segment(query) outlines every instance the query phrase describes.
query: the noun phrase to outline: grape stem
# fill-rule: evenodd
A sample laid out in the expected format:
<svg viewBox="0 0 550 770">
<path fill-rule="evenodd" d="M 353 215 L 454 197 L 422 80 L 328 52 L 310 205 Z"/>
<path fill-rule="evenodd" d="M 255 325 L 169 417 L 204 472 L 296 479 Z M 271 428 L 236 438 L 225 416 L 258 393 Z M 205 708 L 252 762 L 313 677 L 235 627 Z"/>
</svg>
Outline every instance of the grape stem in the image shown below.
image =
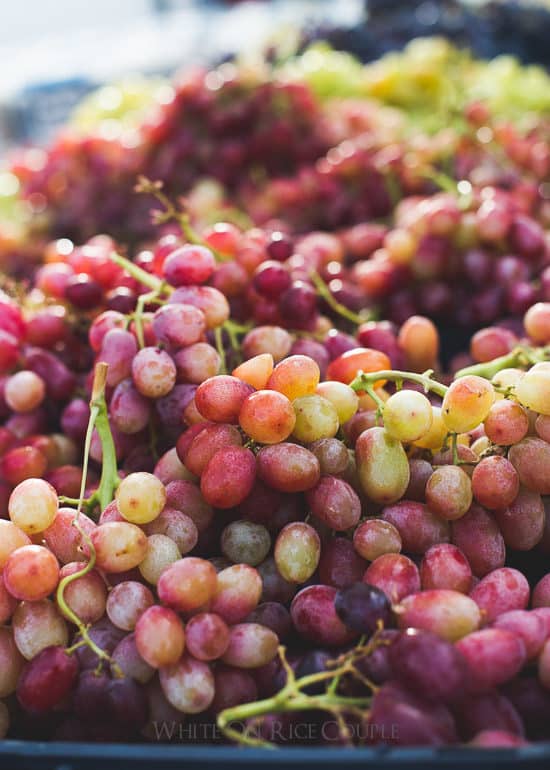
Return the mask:
<svg viewBox="0 0 550 770">
<path fill-rule="evenodd" d="M 322 297 L 332 310 L 355 325 L 359 325 L 368 320 L 372 320 L 373 316 L 371 313 L 361 314 L 357 314 L 335 299 L 327 284 L 317 271 L 313 270 L 310 274 L 310 278 L 319 296 Z"/>
<path fill-rule="evenodd" d="M 68 604 L 65 598 L 65 591 L 70 584 L 89 573 L 93 570 L 96 562 L 96 550 L 88 533 L 80 526 L 79 519 L 85 499 L 84 495 L 86 484 L 91 444 L 94 428 L 98 430 L 103 448 L 103 469 L 98 498 L 100 503 L 108 498 L 105 506 L 111 501 L 114 482 L 111 471 L 108 467 L 111 449 L 114 457 L 114 445 L 108 422 L 105 398 L 105 389 L 108 364 L 99 361 L 95 369 L 89 418 L 84 447 L 83 468 L 79 498 L 72 524 L 79 533 L 89 552 L 88 560 L 80 570 L 63 578 L 58 585 L 56 595 L 57 602 L 62 614 L 70 620 L 78 629 L 81 639 L 66 650 L 70 655 L 85 643 L 97 656 L 101 662 L 106 661 L 112 663 L 110 656 L 91 639 L 86 626 Z M 122 676 L 120 669 L 114 663 L 113 668 L 117 675 Z M 116 473 L 116 457 L 114 467 Z"/>
<path fill-rule="evenodd" d="M 161 293 L 161 291 L 169 295 L 174 291 L 173 287 L 168 285 L 158 277 L 149 273 L 142 268 L 135 264 L 130 260 L 115 252 L 111 252 L 110 256 L 110 260 L 122 268 L 140 283 L 155 292 Z"/>
<path fill-rule="evenodd" d="M 500 370 L 507 368 L 515 368 L 519 366 L 529 366 L 538 363 L 550 360 L 550 346 L 536 348 L 527 346 L 518 346 L 509 353 L 487 362 L 472 365 L 459 370 L 455 375 L 455 379 L 465 376 L 472 375 L 479 376 L 491 380 Z"/>
<path fill-rule="evenodd" d="M 250 734 L 250 730 L 239 730 L 231 725 L 260 718 L 269 714 L 319 709 L 332 713 L 345 731 L 344 714 L 355 714 L 363 719 L 371 701 L 371 696 L 350 697 L 337 694 L 337 689 L 343 675 L 352 675 L 375 692 L 377 688 L 362 676 L 355 666 L 357 660 L 369 654 L 379 644 L 376 633 L 367 646 L 362 639 L 356 647 L 336 660 L 332 662 L 333 668 L 296 679 L 294 671 L 287 661 L 285 648 L 281 645 L 278 651 L 282 666 L 286 673 L 287 680 L 285 685 L 277 694 L 272 697 L 226 709 L 218 715 L 217 724 L 221 731 L 231 740 L 246 745 L 267 748 L 274 748 L 274 743 Z M 309 695 L 303 691 L 312 685 L 327 682 L 328 686 L 325 694 Z"/>
<path fill-rule="evenodd" d="M 350 383 L 350 387 L 356 391 L 367 391 L 371 397 L 375 400 L 379 407 L 383 409 L 384 403 L 374 390 L 374 383 L 384 380 L 400 383 L 406 380 L 422 385 L 426 392 L 432 392 L 443 398 L 448 390 L 447 386 L 432 379 L 433 370 L 428 370 L 422 374 L 415 373 L 396 370 L 384 370 L 369 373 L 359 372 L 355 379 Z"/>
</svg>

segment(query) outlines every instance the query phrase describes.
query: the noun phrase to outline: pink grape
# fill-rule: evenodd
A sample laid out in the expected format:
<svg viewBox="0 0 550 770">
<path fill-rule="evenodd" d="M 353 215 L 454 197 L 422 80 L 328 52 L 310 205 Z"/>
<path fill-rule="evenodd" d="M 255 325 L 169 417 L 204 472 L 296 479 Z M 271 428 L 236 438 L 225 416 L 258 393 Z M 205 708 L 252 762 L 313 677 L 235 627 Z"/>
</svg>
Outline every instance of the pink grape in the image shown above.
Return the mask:
<svg viewBox="0 0 550 770">
<path fill-rule="evenodd" d="M 472 692 L 482 692 L 508 681 L 518 673 L 524 665 L 526 658 L 525 646 L 522 640 L 509 631 L 498 628 L 490 628 L 468 634 L 457 642 L 457 647 L 467 661 L 468 668 L 467 687 Z"/>
<path fill-rule="evenodd" d="M 334 608 L 334 601 L 336 594 L 336 588 L 322 585 L 312 585 L 302 589 L 294 598 L 290 608 L 292 619 L 295 629 L 302 638 L 324 646 L 337 647 L 350 643 L 355 637 L 356 633 L 348 629 L 342 622 L 337 615 Z"/>
<path fill-rule="evenodd" d="M 70 692 L 75 683 L 78 671 L 78 663 L 74 656 L 69 655 L 60 647 L 51 646 L 44 649 L 28 664 L 21 674 L 17 687 L 17 698 L 22 707 L 27 711 L 34 713 L 43 713 L 51 710 L 63 701 Z"/>
<path fill-rule="evenodd" d="M 220 615 L 226 623 L 232 624 L 241 622 L 255 609 L 259 602 L 262 594 L 262 579 L 258 571 L 253 567 L 243 564 L 238 564 L 222 569 L 217 575 L 217 583 L 214 595 L 210 603 L 210 611 Z"/>
<path fill-rule="evenodd" d="M 438 589 L 447 589 L 468 594 L 472 583 L 472 572 L 468 561 L 460 549 L 451 544 L 442 543 L 432 546 L 425 553 L 420 566 L 421 585 L 423 590 Z"/>
<path fill-rule="evenodd" d="M 465 555 L 472 569 L 473 574 L 477 577 L 482 577 L 494 569 L 504 566 L 505 558 L 505 546 L 503 537 L 495 520 L 490 513 L 477 504 L 473 504 L 463 517 L 452 523 L 451 537 L 452 543 L 458 547 Z"/>
<path fill-rule="evenodd" d="M 201 477 L 200 491 L 207 503 L 218 508 L 231 508 L 240 504 L 250 493 L 254 483 L 256 472 L 256 459 L 251 450 L 241 447 L 229 447 L 218 450 L 209 461 Z"/>
<path fill-rule="evenodd" d="M 143 612 L 154 604 L 154 598 L 152 592 L 144 585 L 135 581 L 123 581 L 112 588 L 107 599 L 106 609 L 108 617 L 116 627 L 126 631 L 132 631 Z"/>
<path fill-rule="evenodd" d="M 420 590 L 420 576 L 417 566 L 407 557 L 401 554 L 388 553 L 376 558 L 364 573 L 363 582 L 371 584 L 383 591 L 393 603 L 399 602 L 406 597 Z"/>
<path fill-rule="evenodd" d="M 143 612 L 136 623 L 135 634 L 136 647 L 141 657 L 152 667 L 156 669 L 175 664 L 180 658 L 183 652 L 185 644 L 185 634 L 183 625 L 177 614 L 169 608 L 153 605 Z"/>
<path fill-rule="evenodd" d="M 214 613 L 201 613 L 192 617 L 186 625 L 186 646 L 189 653 L 198 660 L 207 661 L 219 659 L 226 651 L 230 641 L 230 630 L 222 618 Z"/>
<path fill-rule="evenodd" d="M 443 589 L 434 589 L 412 594 L 404 598 L 400 603 L 397 616 L 400 628 L 404 629 L 411 627 L 430 631 L 447 640 L 453 642 L 476 630 L 480 626 L 481 616 L 479 608 L 471 598 L 453 590 Z"/>
<path fill-rule="evenodd" d="M 423 554 L 432 546 L 439 543 L 450 541 L 450 527 L 448 523 L 437 516 L 424 504 L 411 501 L 402 501 L 383 509 L 383 519 L 394 525 L 398 531 L 402 540 L 403 550 L 409 553 Z"/>
<path fill-rule="evenodd" d="M 213 673 L 207 663 L 197 660 L 186 654 L 175 663 L 163 667 L 160 671 L 159 676 L 162 689 L 167 699 L 177 710 L 187 714 L 201 713 L 211 705 L 215 694 L 215 683 Z"/>
<path fill-rule="evenodd" d="M 489 573 L 475 586 L 470 595 L 478 605 L 483 614 L 484 623 L 490 623 L 503 613 L 513 610 L 525 609 L 529 601 L 530 590 L 528 581 L 522 573 L 513 568 L 503 567 Z"/>
</svg>

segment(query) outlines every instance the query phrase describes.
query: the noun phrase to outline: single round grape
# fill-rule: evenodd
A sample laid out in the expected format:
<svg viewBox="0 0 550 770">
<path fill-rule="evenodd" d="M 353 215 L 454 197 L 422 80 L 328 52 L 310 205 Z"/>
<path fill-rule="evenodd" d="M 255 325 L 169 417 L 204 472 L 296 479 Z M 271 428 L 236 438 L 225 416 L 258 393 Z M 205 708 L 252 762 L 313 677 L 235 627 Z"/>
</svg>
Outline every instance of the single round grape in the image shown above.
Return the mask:
<svg viewBox="0 0 550 770">
<path fill-rule="evenodd" d="M 391 605 L 385 593 L 375 586 L 363 582 L 359 582 L 338 591 L 335 596 L 335 609 L 338 616 L 347 627 L 362 634 L 372 634 L 378 629 L 379 625 L 386 626 L 390 624 L 391 618 Z"/>
<path fill-rule="evenodd" d="M 38 407 L 44 399 L 46 390 L 44 380 L 33 371 L 23 370 L 10 376 L 5 383 L 4 392 L 4 397 L 8 407 L 15 412 L 22 413 L 30 412 Z"/>
<path fill-rule="evenodd" d="M 142 657 L 138 651 L 135 639 L 135 634 L 129 634 L 122 639 L 115 648 L 111 656 L 113 664 L 112 667 L 116 672 L 115 665 L 123 673 L 125 677 L 129 677 L 141 684 L 147 684 L 154 675 L 155 671 Z"/>
<path fill-rule="evenodd" d="M 258 688 L 255 681 L 256 670 L 253 677 L 247 670 L 219 663 L 214 668 L 215 690 L 215 696 L 208 710 L 215 715 L 228 708 L 255 701 L 258 697 Z"/>
<path fill-rule="evenodd" d="M 186 305 L 191 305 L 201 310 L 205 317 L 207 330 L 213 329 L 222 325 L 228 320 L 230 313 L 230 308 L 227 299 L 222 293 L 212 286 L 181 286 L 168 298 L 168 303 L 182 303 Z"/>
<path fill-rule="evenodd" d="M 63 594 L 64 601 L 70 609 L 83 623 L 90 624 L 99 620 L 105 613 L 107 597 L 107 589 L 104 579 L 97 570 L 93 569 L 86 574 L 77 578 L 65 586 Z M 81 571 L 84 567 L 80 561 L 64 565 L 59 572 L 60 582 L 63 578 Z M 65 616 L 62 605 L 57 601 L 61 613 Z"/>
<path fill-rule="evenodd" d="M 366 430 L 360 435 L 356 443 L 356 457 L 360 483 L 367 496 L 375 502 L 382 504 L 388 504 L 400 499 L 403 495 L 408 485 L 410 478 L 409 464 L 405 452 L 401 443 L 387 434 L 382 427 L 374 427 Z"/>
<path fill-rule="evenodd" d="M 319 462 L 313 453 L 302 447 L 289 442 L 284 442 L 279 444 L 262 448 L 256 457 L 258 477 L 269 486 L 283 492 L 301 492 L 311 488 L 318 482 L 320 475 L 320 469 Z"/>
<path fill-rule="evenodd" d="M 293 431 L 293 438 L 303 443 L 309 443 L 324 438 L 332 438 L 338 431 L 339 425 L 337 412 L 331 402 L 316 394 L 312 394 L 296 398 L 292 404 L 295 415 L 295 425 Z"/>
<path fill-rule="evenodd" d="M 392 603 L 399 602 L 405 597 L 420 590 L 420 578 L 417 566 L 407 557 L 401 554 L 391 554 L 380 555 L 366 570 L 362 581 L 378 588 L 385 593 Z"/>
<path fill-rule="evenodd" d="M 137 526 L 128 522 L 114 521 L 99 525 L 91 534 L 91 538 L 96 554 L 96 561 L 98 568 L 108 573 L 115 573 L 124 572 L 138 566 L 145 556 L 147 551 L 147 539 L 143 531 Z"/>
<path fill-rule="evenodd" d="M 162 268 L 164 278 L 173 286 L 185 286 L 205 283 L 214 271 L 216 264 L 214 256 L 211 250 L 203 246 L 194 244 L 186 244 L 170 252 L 165 260 Z"/>
<path fill-rule="evenodd" d="M 166 490 L 161 481 L 152 474 L 144 472 L 136 472 L 125 477 L 121 482 L 116 491 L 115 497 L 119 511 L 126 520 L 134 524 L 146 524 L 154 520 L 160 513 L 164 507 L 166 500 Z"/>
<path fill-rule="evenodd" d="M 320 467 L 321 475 L 338 475 L 344 473 L 348 467 L 350 462 L 350 458 L 348 450 L 345 444 L 341 441 L 335 438 L 322 438 L 312 443 L 308 448 L 318 459 Z"/>
<path fill-rule="evenodd" d="M 313 394 L 319 382 L 320 372 L 318 364 L 312 359 L 307 356 L 295 355 L 285 359 L 276 365 L 267 383 L 267 388 L 283 393 L 291 402 L 300 397 Z"/>
<path fill-rule="evenodd" d="M 331 476 L 323 476 L 312 489 L 308 490 L 306 497 L 308 505 L 314 515 L 329 526 L 332 530 L 341 531 L 348 530 L 357 524 L 361 515 L 361 503 L 359 497 L 350 485 L 341 479 Z"/>
<path fill-rule="evenodd" d="M 223 554 L 234 563 L 244 563 L 255 567 L 265 559 L 271 547 L 271 540 L 268 530 L 263 525 L 244 520 L 237 520 L 227 525 L 224 529 L 221 536 L 221 549 Z"/>
<path fill-rule="evenodd" d="M 524 326 L 528 336 L 532 339 L 535 344 L 542 345 L 546 345 L 550 340 L 550 303 L 546 302 L 538 302 L 530 307 L 527 311 L 524 317 Z"/>
<path fill-rule="evenodd" d="M 185 634 L 183 625 L 177 614 L 169 608 L 153 605 L 143 612 L 136 623 L 135 632 L 135 640 L 137 649 L 141 657 L 152 667 L 156 669 L 175 664 L 181 658 L 185 645 Z"/>
<path fill-rule="evenodd" d="M 242 436 L 235 426 L 223 424 L 207 424 L 190 442 L 187 446 L 180 440 L 187 435 L 184 432 L 178 441 L 177 448 L 181 459 L 189 470 L 197 476 L 201 476 L 210 460 L 217 451 L 225 447 L 236 446 L 242 446 Z"/>
<path fill-rule="evenodd" d="M 228 647 L 230 640 L 230 629 L 219 615 L 212 613 L 200 613 L 189 620 L 186 626 L 186 646 L 189 653 L 198 660 L 207 661 L 215 660 L 223 656 Z"/>
<path fill-rule="evenodd" d="M 212 671 L 207 663 L 195 659 L 188 655 L 184 655 L 176 663 L 168 665 L 162 668 L 159 674 L 162 689 L 169 703 L 179 711 L 189 714 L 203 713 L 211 704 L 215 694 L 215 683 Z"/>
<path fill-rule="evenodd" d="M 17 687 L 17 698 L 20 704 L 26 711 L 36 714 L 50 711 L 60 704 L 69 694 L 75 684 L 78 673 L 78 663 L 75 657 L 68 654 L 61 646 L 51 646 L 41 651 L 26 667 L 21 674 Z"/>
<path fill-rule="evenodd" d="M 427 483 L 425 495 L 427 504 L 434 513 L 447 520 L 455 520 L 464 515 L 469 509 L 473 500 L 472 483 L 469 477 L 463 469 L 456 465 L 443 465 L 435 468 Z"/>
<path fill-rule="evenodd" d="M 268 557 L 262 564 L 258 565 L 257 571 L 260 578 L 260 591 L 262 602 L 281 602 L 286 604 L 292 599 L 296 592 L 297 588 L 296 584 L 286 581 L 279 572 L 273 557 Z M 252 612 L 254 608 L 249 611 Z"/>
<path fill-rule="evenodd" d="M 75 518 L 76 510 L 69 508 L 60 508 L 52 523 L 43 533 L 43 537 L 47 546 L 62 564 L 78 561 L 83 561 L 87 559 L 88 547 L 82 535 L 73 523 Z M 97 526 L 94 521 L 81 512 L 78 517 L 79 527 L 89 536 Z"/>
<path fill-rule="evenodd" d="M 209 461 L 201 477 L 200 489 L 205 501 L 214 507 L 225 509 L 237 506 L 251 493 L 256 474 L 256 459 L 252 451 L 243 447 L 227 447 L 217 451 Z"/>
<path fill-rule="evenodd" d="M 151 534 L 147 540 L 147 551 L 145 556 L 139 565 L 139 571 L 149 584 L 156 585 L 164 569 L 180 559 L 182 555 L 175 541 L 166 535 L 162 534 Z"/>
<path fill-rule="evenodd" d="M 508 459 L 517 472 L 522 485 L 542 495 L 550 495 L 550 444 L 534 436 L 528 436 L 510 448 L 508 455 Z"/>
<path fill-rule="evenodd" d="M 449 431 L 460 433 L 467 432 L 475 428 L 485 420 L 495 399 L 495 392 L 490 382 L 474 375 L 467 375 L 456 380 L 451 384 L 444 397 L 442 407 L 442 417 Z"/>
<path fill-rule="evenodd" d="M 475 601 L 471 598 L 459 592 L 445 589 L 434 589 L 412 594 L 401 600 L 397 615 L 398 622 L 400 628 L 405 629 L 411 627 L 432 632 L 449 641 L 454 642 L 478 629 L 481 623 L 481 613 Z"/>
<path fill-rule="evenodd" d="M 182 348 L 200 341 L 207 327 L 205 317 L 201 310 L 191 305 L 175 303 L 163 305 L 155 311 L 152 321 L 152 325 L 157 341 L 165 345 L 169 348 Z"/>
<path fill-rule="evenodd" d="M 275 362 L 282 361 L 288 354 L 292 345 L 292 338 L 288 331 L 279 326 L 270 326 L 266 325 L 256 327 L 246 334 L 243 340 L 242 346 L 244 356 L 248 359 L 264 354 L 270 354 Z"/>
<path fill-rule="evenodd" d="M 23 602 L 16 609 L 12 619 L 12 626 L 15 644 L 25 659 L 30 660 L 46 647 L 58 645 L 64 647 L 68 644 L 69 635 L 67 624 L 58 611 L 54 603 L 47 599 L 39 601 Z"/>
<path fill-rule="evenodd" d="M 108 364 L 107 377 L 107 384 L 110 388 L 118 385 L 121 381 L 130 377 L 132 372 L 136 355 L 138 351 L 136 339 L 130 331 L 118 328 L 113 328 L 104 335 L 99 353 L 99 360 Z"/>
<path fill-rule="evenodd" d="M 184 555 L 193 549 L 197 543 L 199 533 L 198 528 L 191 516 L 184 513 L 174 508 L 165 507 L 159 516 L 152 522 L 146 526 L 146 531 L 149 536 L 158 535 L 166 536 L 174 542 L 181 555 Z M 201 525 L 206 522 L 211 510 L 204 502 L 200 509 L 184 506 L 190 514 L 194 514 Z M 149 553 L 149 542 L 148 551 L 140 566 L 147 560 Z M 180 504 L 183 504 L 183 495 L 180 499 Z M 197 497 L 200 497 L 200 493 L 197 489 Z M 195 503 L 192 497 L 189 502 Z M 207 527 L 202 526 L 202 532 Z"/>
<path fill-rule="evenodd" d="M 12 552 L 4 566 L 3 575 L 4 584 L 9 593 L 18 600 L 27 601 L 38 601 L 45 598 L 55 590 L 59 581 L 59 565 L 56 558 L 47 548 L 36 545 L 26 545 Z"/>
<path fill-rule="evenodd" d="M 232 624 L 241 622 L 255 609 L 259 602 L 262 594 L 262 579 L 257 569 L 248 565 L 238 564 L 222 569 L 217 575 L 217 581 L 214 595 L 210 603 L 210 611 L 220 615 L 226 623 Z"/>
<path fill-rule="evenodd" d="M 447 426 L 443 420 L 442 411 L 440 407 L 432 406 L 432 421 L 430 429 L 422 436 L 414 442 L 414 445 L 421 448 L 437 451 L 441 449 L 445 442 L 448 432 Z"/>
<path fill-rule="evenodd" d="M 112 588 L 109 594 L 106 607 L 107 614 L 112 623 L 118 628 L 127 631 L 132 631 L 143 612 L 154 603 L 154 598 L 152 592 L 144 585 L 135 581 L 123 581 Z"/>
<path fill-rule="evenodd" d="M 367 564 L 354 550 L 352 542 L 345 537 L 335 537 L 326 538 L 322 545 L 318 568 L 319 582 L 340 589 L 359 581 L 363 578 Z"/>
<path fill-rule="evenodd" d="M 451 537 L 452 543 L 462 551 L 468 560 L 473 573 L 477 577 L 482 577 L 494 569 L 504 566 L 506 551 L 504 539 L 497 523 L 491 514 L 479 505 L 473 504 L 465 515 L 452 523 Z"/>
<path fill-rule="evenodd" d="M 504 567 L 492 571 L 481 580 L 473 589 L 470 594 L 471 598 L 476 602 L 482 611 L 485 622 L 489 623 L 496 619 L 502 613 L 518 609 L 525 609 L 529 601 L 530 591 L 529 583 L 523 574 L 514 568 Z"/>
<path fill-rule="evenodd" d="M 472 585 L 472 571 L 468 562 L 461 550 L 454 545 L 446 543 L 435 544 L 425 552 L 420 567 L 420 575 L 422 590 L 439 589 L 447 589 L 468 594 Z"/>
<path fill-rule="evenodd" d="M 180 460 L 178 456 L 176 447 L 172 447 L 159 458 L 153 470 L 154 476 L 158 478 L 165 486 L 172 481 L 184 480 L 189 480 L 193 481 L 194 477 L 187 468 Z"/>
<path fill-rule="evenodd" d="M 176 365 L 178 382 L 197 384 L 197 385 L 209 378 L 218 374 L 220 368 L 221 360 L 220 356 L 216 349 L 207 343 L 201 342 L 197 342 L 176 352 L 174 356 L 174 361 Z"/>
<path fill-rule="evenodd" d="M 550 415 L 550 370 L 546 368 L 541 368 L 542 364 L 537 364 L 524 374 L 514 387 L 514 394 L 521 405 L 543 415 Z"/>
<path fill-rule="evenodd" d="M 383 413 L 384 427 L 387 433 L 394 438 L 405 442 L 416 441 L 426 435 L 432 426 L 433 419 L 432 406 L 424 394 L 412 390 L 399 390 L 385 402 Z"/>
<path fill-rule="evenodd" d="M 529 419 L 527 414 L 521 405 L 514 401 L 507 399 L 502 399 L 497 401 L 492 405 L 484 422 L 485 434 L 492 442 L 499 445 L 508 446 L 519 442 L 525 437 L 529 429 Z"/>
<path fill-rule="evenodd" d="M 29 480 L 34 480 L 41 481 L 40 477 L 46 474 L 48 462 L 44 453 L 37 448 L 29 445 L 12 448 L 0 458 L 0 476 L 12 486 L 18 485 L 24 481 Z"/>
<path fill-rule="evenodd" d="M 157 590 L 160 601 L 180 612 L 190 612 L 204 605 L 214 597 L 218 586 L 218 577 L 214 568 L 208 561 L 195 557 L 185 557 L 165 568 L 157 583 Z"/>
<path fill-rule="evenodd" d="M 274 367 L 274 360 L 271 353 L 264 353 L 254 356 L 245 361 L 232 371 L 232 375 L 237 378 L 250 385 L 257 390 L 261 390 L 265 389 Z"/>
<path fill-rule="evenodd" d="M 174 387 L 176 380 L 176 367 L 172 359 L 167 352 L 155 347 L 145 347 L 138 352 L 133 359 L 131 369 L 132 379 L 138 391 L 145 397 L 157 399 L 167 395 Z"/>
<path fill-rule="evenodd" d="M 450 526 L 448 522 L 440 518 L 426 505 L 412 501 L 403 500 L 395 504 L 384 508 L 382 514 L 384 519 L 394 525 L 399 532 L 402 542 L 403 550 L 408 553 L 422 554 L 433 545 L 444 542 L 450 542 Z"/>
<path fill-rule="evenodd" d="M 498 616 L 493 623 L 492 626 L 496 628 L 502 628 L 510 631 L 523 640 L 525 647 L 528 660 L 532 660 L 538 657 L 542 650 L 546 639 L 546 625 L 542 619 L 532 612 L 527 610 L 513 610 L 503 613 Z"/>
<path fill-rule="evenodd" d="M 433 367 L 436 362 L 439 351 L 439 335 L 433 322 L 423 316 L 410 316 L 400 328 L 398 336 L 398 343 L 405 356 L 407 367 L 413 371 L 422 372 Z"/>
<path fill-rule="evenodd" d="M 252 387 L 238 378 L 227 375 L 218 375 L 208 379 L 200 384 L 195 395 L 195 402 L 198 410 L 204 418 L 213 422 L 236 424 L 244 401 L 253 391 Z"/>
<path fill-rule="evenodd" d="M 468 680 L 469 688 L 472 692 L 487 690 L 508 681 L 520 671 L 526 661 L 526 654 L 524 642 L 510 631 L 497 628 L 490 628 L 468 634 L 458 641 L 456 646 L 466 660 L 468 668 Z"/>
<path fill-rule="evenodd" d="M 249 395 L 243 403 L 239 415 L 239 424 L 243 431 L 255 441 L 264 444 L 275 444 L 285 440 L 293 432 L 296 423 L 295 406 L 282 394 L 272 390 L 260 390 Z"/>
<path fill-rule="evenodd" d="M 496 455 L 483 458 L 475 467 L 472 477 L 472 491 L 478 503 L 489 509 L 503 509 L 511 505 L 517 496 L 520 487 L 519 476 L 511 462 L 505 458 Z"/>
<path fill-rule="evenodd" d="M 334 602 L 337 591 L 335 587 L 320 585 L 312 585 L 302 589 L 294 598 L 290 608 L 292 621 L 297 632 L 301 637 L 318 645 L 330 647 L 338 647 L 350 643 L 358 634 L 347 628 L 337 615 L 334 606 Z"/>
<path fill-rule="evenodd" d="M 247 617 L 246 622 L 254 622 L 271 629 L 278 637 L 280 641 L 284 641 L 290 634 L 292 630 L 292 624 L 289 611 L 283 604 L 276 602 L 265 602 L 261 604 Z"/>
<path fill-rule="evenodd" d="M 54 520 L 58 509 L 58 502 L 56 490 L 47 482 L 38 478 L 30 478 L 19 483 L 11 494 L 8 505 L 8 510 L 11 521 L 26 534 L 30 535 L 42 532 L 48 528 Z"/>
<path fill-rule="evenodd" d="M 132 434 L 139 433 L 148 425 L 151 413 L 150 402 L 138 392 L 131 380 L 127 379 L 120 382 L 116 387 L 111 399 L 109 407 L 109 415 L 112 422 L 122 433 Z"/>
<path fill-rule="evenodd" d="M 336 411 L 339 423 L 342 424 L 348 421 L 357 412 L 359 405 L 359 399 L 356 392 L 350 387 L 344 383 L 336 381 L 325 381 L 318 384 L 315 390 L 316 394 L 331 402 Z"/>
<path fill-rule="evenodd" d="M 270 629 L 257 623 L 246 622 L 232 626 L 230 630 L 229 644 L 222 657 L 224 663 L 240 668 L 257 668 L 266 664 L 275 658 L 279 643 L 277 635 Z"/>
<path fill-rule="evenodd" d="M 381 519 L 368 519 L 356 527 L 353 536 L 353 545 L 357 553 L 363 558 L 369 561 L 373 561 L 383 554 L 392 553 L 400 553 L 402 546 L 402 541 L 399 532 L 395 526 L 389 522 Z"/>
<path fill-rule="evenodd" d="M 367 373 L 391 369 L 391 364 L 390 360 L 386 354 L 374 349 L 356 347 L 343 353 L 333 360 L 330 364 L 327 370 L 326 375 L 327 380 L 335 380 L 349 385 L 357 376 L 360 371 Z M 375 384 L 377 386 L 383 385 L 383 381 Z"/>
<path fill-rule="evenodd" d="M 30 538 L 26 535 L 24 531 L 11 522 L 4 519 L 0 519 L 0 572 L 2 572 L 9 557 L 15 550 L 24 546 L 32 544 Z"/>
<path fill-rule="evenodd" d="M 283 579 L 291 583 L 305 583 L 314 573 L 319 562 L 321 547 L 320 539 L 316 531 L 308 524 L 301 522 L 290 522 L 279 533 L 275 544 L 274 557 L 277 568 Z"/>
</svg>

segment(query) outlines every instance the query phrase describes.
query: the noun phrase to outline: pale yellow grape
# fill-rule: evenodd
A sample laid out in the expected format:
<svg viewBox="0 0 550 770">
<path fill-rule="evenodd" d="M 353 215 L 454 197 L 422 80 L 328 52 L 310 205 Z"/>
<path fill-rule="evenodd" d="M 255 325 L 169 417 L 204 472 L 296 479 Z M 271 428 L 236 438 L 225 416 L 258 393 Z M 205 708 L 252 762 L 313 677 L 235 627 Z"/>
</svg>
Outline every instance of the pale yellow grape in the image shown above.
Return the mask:
<svg viewBox="0 0 550 770">
<path fill-rule="evenodd" d="M 486 418 L 495 399 L 495 392 L 492 385 L 489 381 L 475 375 L 466 375 L 456 380 L 451 384 L 444 397 L 442 407 L 443 420 L 449 431 L 459 433 L 463 433 L 474 429 Z"/>
<path fill-rule="evenodd" d="M 31 478 L 23 481 L 17 485 L 11 494 L 8 504 L 8 510 L 11 521 L 28 535 L 39 533 L 47 529 L 53 522 L 57 514 L 58 506 L 58 498 L 54 487 L 43 479 Z"/>
<path fill-rule="evenodd" d="M 316 389 L 316 393 L 331 402 L 337 412 L 339 423 L 343 424 L 349 420 L 357 411 L 359 404 L 359 398 L 356 392 L 348 385 L 344 383 L 336 381 L 326 381 L 319 384 Z"/>
<path fill-rule="evenodd" d="M 401 390 L 390 396 L 384 407 L 383 414 L 384 426 L 388 434 L 401 441 L 409 442 L 417 440 L 426 435 L 432 426 L 433 418 L 432 406 L 426 396 L 416 391 L 410 390 Z"/>
<path fill-rule="evenodd" d="M 404 494 L 410 481 L 410 469 L 408 459 L 401 442 L 391 436 L 382 427 L 373 427 L 362 432 L 356 443 L 356 457 L 359 480 L 364 491 L 372 501 L 382 504 L 388 504 L 398 501 Z"/>
<path fill-rule="evenodd" d="M 138 566 L 140 572 L 147 582 L 155 586 L 163 570 L 170 565 L 181 558 L 181 554 L 177 545 L 170 537 L 162 534 L 153 534 L 148 537 L 146 554 L 144 558 Z"/>
<path fill-rule="evenodd" d="M 442 412 L 440 407 L 432 406 L 432 422 L 428 431 L 421 437 L 414 442 L 415 446 L 436 451 L 442 448 L 445 441 L 448 431 L 442 417 Z"/>
<path fill-rule="evenodd" d="M 292 401 L 296 417 L 296 421 L 292 436 L 302 443 L 311 443 L 322 438 L 331 438 L 335 436 L 339 427 L 338 415 L 336 409 L 330 401 L 318 395 L 314 394 L 300 397 Z"/>
<path fill-rule="evenodd" d="M 492 383 L 497 387 L 506 389 L 515 387 L 522 378 L 524 373 L 522 370 L 514 368 L 505 368 L 495 374 L 492 379 Z"/>
<path fill-rule="evenodd" d="M 528 371 L 524 375 L 515 387 L 514 394 L 517 399 L 523 406 L 543 415 L 550 415 L 550 367 L 545 364 L 537 364 Z"/>
<path fill-rule="evenodd" d="M 152 474 L 145 472 L 137 472 L 131 474 L 122 480 L 116 492 L 116 501 L 121 515 L 128 521 L 134 524 L 146 524 L 156 519 L 163 509 L 166 502 L 166 491 L 162 481 Z"/>
</svg>

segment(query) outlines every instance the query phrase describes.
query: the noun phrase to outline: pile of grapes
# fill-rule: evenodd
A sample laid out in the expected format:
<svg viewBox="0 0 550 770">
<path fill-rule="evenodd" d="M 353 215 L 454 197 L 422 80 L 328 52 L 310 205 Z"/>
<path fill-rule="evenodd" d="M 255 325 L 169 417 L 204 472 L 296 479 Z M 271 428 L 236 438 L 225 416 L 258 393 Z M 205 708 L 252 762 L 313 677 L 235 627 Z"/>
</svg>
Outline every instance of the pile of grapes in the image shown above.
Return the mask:
<svg viewBox="0 0 550 770">
<path fill-rule="evenodd" d="M 239 743 L 249 745 L 423 745 L 516 746 L 550 739 L 550 216 L 548 121 L 535 113 L 527 128 L 497 119 L 484 102 L 471 103 L 462 116 L 463 130 L 448 128 L 431 136 L 403 130 L 403 114 L 366 100 L 320 101 L 309 86 L 230 66 L 188 76 L 175 85 L 173 98 L 129 140 L 63 136 L 43 154 L 22 152 L 12 167 L 37 218 L 26 250 L 11 249 L 0 297 L 0 736 L 53 740 Z"/>
</svg>

